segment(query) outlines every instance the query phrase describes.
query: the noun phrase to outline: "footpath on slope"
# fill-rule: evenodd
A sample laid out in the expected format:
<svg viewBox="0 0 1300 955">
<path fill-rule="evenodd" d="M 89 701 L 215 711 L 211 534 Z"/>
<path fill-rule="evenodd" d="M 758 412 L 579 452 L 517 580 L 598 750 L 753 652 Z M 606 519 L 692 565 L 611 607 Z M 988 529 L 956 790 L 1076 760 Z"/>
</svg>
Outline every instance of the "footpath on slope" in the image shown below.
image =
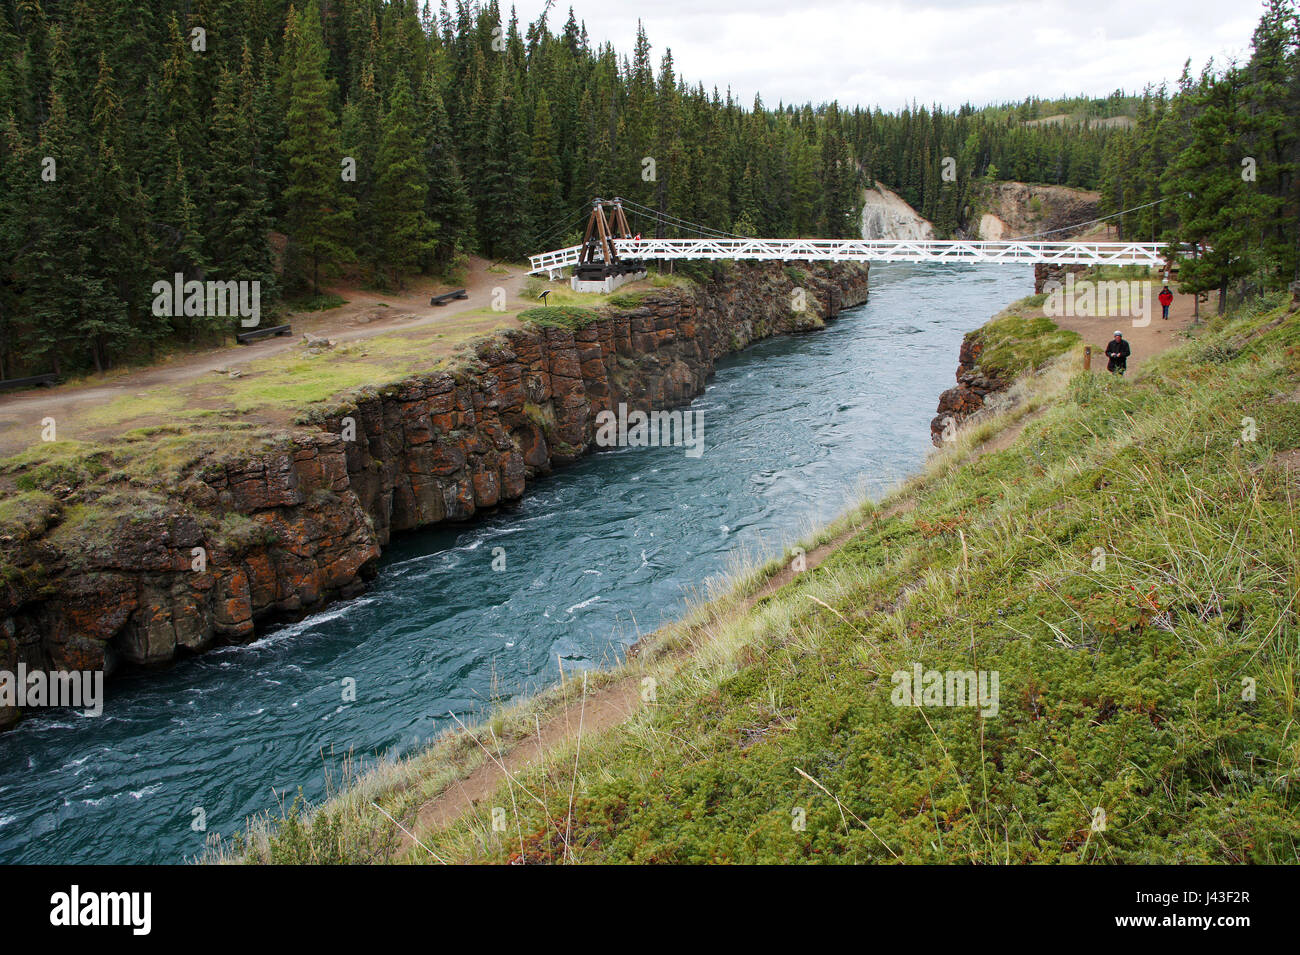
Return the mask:
<svg viewBox="0 0 1300 955">
<path fill-rule="evenodd" d="M 466 814 L 477 814 L 479 803 L 493 795 L 501 784 L 540 760 L 549 751 L 583 735 L 593 735 L 627 721 L 642 704 L 640 674 L 633 673 L 566 703 L 536 724 L 536 732 L 504 753 L 488 751 L 487 759 L 467 775 L 454 779 L 441 793 L 421 805 L 414 820 L 414 832 L 403 830 L 399 852 L 414 849 L 419 833 L 448 826 Z M 1176 294 L 1168 321 L 1155 315 L 1148 326 L 1133 328 L 1131 319 L 1110 316 L 1054 318 L 1060 327 L 1077 332 L 1093 347 L 1092 372 L 1105 374 L 1106 360 L 1102 352 L 1116 327 L 1122 331 L 1133 349 L 1128 364 L 1128 377 L 1138 377 L 1147 361 L 1174 346 L 1194 324 L 1195 296 Z M 963 460 L 962 465 L 1010 447 L 1028 424 L 1042 413 L 1042 409 L 1020 417 L 973 449 Z M 746 614 L 792 581 L 797 573 L 789 562 L 736 606 L 727 608 L 729 613 Z M 851 526 L 806 553 L 806 572 L 814 569 L 861 532 L 860 526 Z M 879 521 L 911 511 L 915 502 L 911 496 L 902 498 L 876 516 Z M 1202 321 L 1209 315 L 1214 302 L 1201 304 Z M 629 650 L 629 657 L 637 654 L 637 644 Z"/>
<path fill-rule="evenodd" d="M 1051 320 L 1061 328 L 1079 333 L 1086 345 L 1091 345 L 1093 350 L 1091 366 L 1094 373 L 1106 373 L 1107 360 L 1104 351 L 1115 330 L 1119 330 L 1130 344 L 1131 354 L 1127 362 L 1127 376 L 1132 377 L 1139 375 L 1148 361 L 1174 345 L 1194 326 L 1195 295 L 1175 293 L 1168 320 L 1161 319 L 1159 304 L 1153 302 L 1153 314 L 1148 325 L 1136 327 L 1129 317 L 1102 316 L 1098 317 L 1055 317 Z M 1214 304 L 1213 297 L 1210 303 L 1201 303 L 1200 320 L 1205 321 L 1213 314 Z"/>
</svg>

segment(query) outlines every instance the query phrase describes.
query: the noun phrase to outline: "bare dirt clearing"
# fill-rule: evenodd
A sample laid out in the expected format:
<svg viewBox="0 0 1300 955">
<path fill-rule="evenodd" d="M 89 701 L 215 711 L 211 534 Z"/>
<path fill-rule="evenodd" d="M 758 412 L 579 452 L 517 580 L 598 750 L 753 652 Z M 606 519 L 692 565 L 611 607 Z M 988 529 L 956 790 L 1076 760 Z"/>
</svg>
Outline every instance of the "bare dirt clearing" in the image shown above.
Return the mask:
<svg viewBox="0 0 1300 955">
<path fill-rule="evenodd" d="M 425 279 L 398 293 L 383 294 L 353 287 L 328 288 L 348 301 L 342 306 L 322 311 L 289 313 L 282 319 L 293 324 L 293 336 L 270 338 L 247 346 L 231 345 L 175 356 L 150 367 L 127 368 L 51 389 L 36 389 L 0 396 L 0 455 L 11 455 L 41 440 L 42 418 L 54 417 L 59 439 L 104 440 L 131 429 L 205 416 L 237 416 L 242 423 L 279 427 L 290 423 L 299 408 L 273 401 L 238 400 L 233 382 L 245 383 L 270 370 L 267 358 L 291 359 L 303 351 L 304 335 L 330 339 L 338 346 L 389 335 L 410 340 L 409 350 L 396 343 L 384 349 L 381 359 L 362 349 L 341 349 L 317 360 L 340 364 L 394 360 L 400 370 L 403 351 L 427 366 L 451 354 L 467 339 L 517 324 L 517 312 L 536 303 L 522 298 L 527 277 L 520 267 L 493 266 L 484 259 L 472 259 L 466 284 L 468 298 L 437 307 L 429 304 L 430 297 L 451 288 Z M 505 289 L 505 312 L 492 311 L 494 289 Z M 339 391 L 351 383 L 341 377 Z"/>
</svg>

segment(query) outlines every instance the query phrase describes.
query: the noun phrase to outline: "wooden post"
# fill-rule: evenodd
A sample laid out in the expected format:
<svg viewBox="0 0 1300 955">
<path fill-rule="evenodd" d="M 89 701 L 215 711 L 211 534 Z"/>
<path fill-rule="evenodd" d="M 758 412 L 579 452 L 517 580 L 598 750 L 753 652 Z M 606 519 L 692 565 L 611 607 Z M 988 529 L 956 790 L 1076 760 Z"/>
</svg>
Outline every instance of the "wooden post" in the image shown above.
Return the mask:
<svg viewBox="0 0 1300 955">
<path fill-rule="evenodd" d="M 611 227 L 613 231 L 617 233 L 617 238 L 628 239 L 632 238 L 632 234 L 623 208 L 621 204 L 621 198 L 616 197 L 613 204 L 614 210 L 611 220 Z"/>
<path fill-rule="evenodd" d="M 595 212 L 600 243 L 606 265 L 612 264 L 614 257 L 609 235 L 607 221 L 602 207 L 597 205 Z"/>
<path fill-rule="evenodd" d="M 1193 326 L 1199 325 L 1199 314 L 1200 292 L 1194 292 L 1194 303 Z M 1198 242 L 1193 248 L 1193 259 L 1199 259 L 1199 250 L 1200 246 Z"/>
<path fill-rule="evenodd" d="M 1085 346 L 1083 366 L 1085 370 L 1090 370 L 1091 366 L 1091 346 Z"/>
<path fill-rule="evenodd" d="M 593 205 L 593 211 L 589 219 L 584 236 L 580 258 L 580 261 L 584 262 L 588 261 L 590 253 L 590 243 L 595 230 L 599 199 L 597 199 Z"/>
</svg>

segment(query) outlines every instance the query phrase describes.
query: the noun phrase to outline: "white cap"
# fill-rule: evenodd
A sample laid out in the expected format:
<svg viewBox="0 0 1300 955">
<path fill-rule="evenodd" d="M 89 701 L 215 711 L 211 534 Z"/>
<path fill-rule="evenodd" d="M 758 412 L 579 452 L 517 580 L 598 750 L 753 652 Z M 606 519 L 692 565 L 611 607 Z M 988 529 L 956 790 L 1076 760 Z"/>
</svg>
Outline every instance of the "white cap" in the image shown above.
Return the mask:
<svg viewBox="0 0 1300 955">
<path fill-rule="evenodd" d="M 1115 335 L 1113 336 L 1121 336 L 1122 338 L 1122 333 L 1120 330 L 1116 330 L 1113 334 Z"/>
</svg>

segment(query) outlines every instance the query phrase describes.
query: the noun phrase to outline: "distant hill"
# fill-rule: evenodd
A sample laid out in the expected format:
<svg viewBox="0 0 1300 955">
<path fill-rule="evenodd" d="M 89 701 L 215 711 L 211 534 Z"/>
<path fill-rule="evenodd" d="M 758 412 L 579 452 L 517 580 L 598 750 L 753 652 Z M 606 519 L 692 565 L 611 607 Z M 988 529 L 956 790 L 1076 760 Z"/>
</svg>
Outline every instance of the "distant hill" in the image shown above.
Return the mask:
<svg viewBox="0 0 1300 955">
<path fill-rule="evenodd" d="M 1132 127 L 1135 123 L 1134 117 L 1127 115 L 1123 115 L 1101 118 L 1088 116 L 1080 113 L 1068 114 L 1063 113 L 1037 119 L 1023 121 L 1023 125 L 1031 127 L 1049 125 L 1054 125 L 1099 128 L 1116 128 L 1127 129 Z"/>
</svg>

